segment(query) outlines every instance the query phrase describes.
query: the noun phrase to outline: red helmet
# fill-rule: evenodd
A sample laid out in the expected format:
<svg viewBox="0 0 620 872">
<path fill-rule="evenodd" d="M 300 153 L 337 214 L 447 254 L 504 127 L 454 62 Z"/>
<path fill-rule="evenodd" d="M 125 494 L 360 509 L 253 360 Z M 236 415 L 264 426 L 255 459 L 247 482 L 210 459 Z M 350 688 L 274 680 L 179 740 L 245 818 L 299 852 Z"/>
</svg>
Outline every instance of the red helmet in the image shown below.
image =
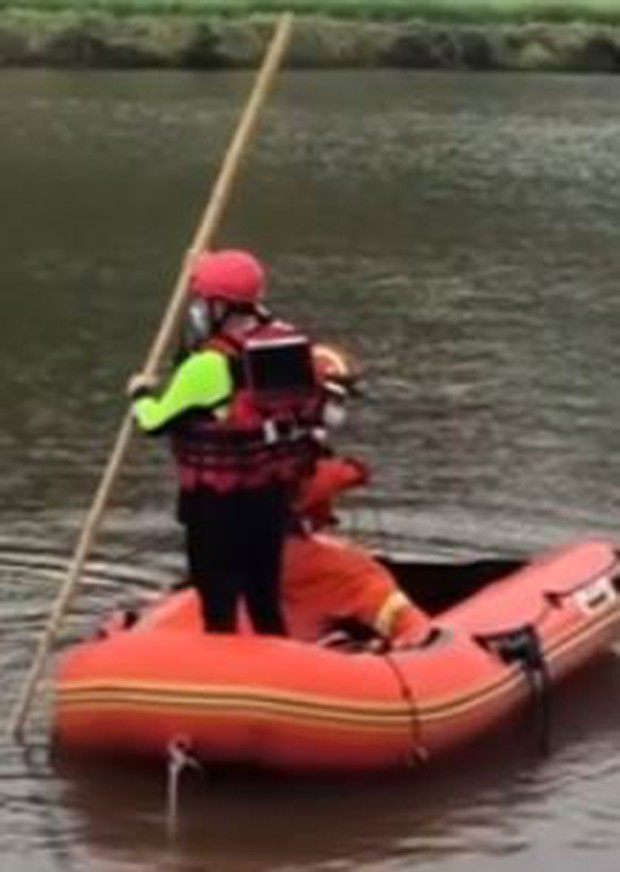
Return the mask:
<svg viewBox="0 0 620 872">
<path fill-rule="evenodd" d="M 313 364 L 316 378 L 320 385 L 328 391 L 343 396 L 357 392 L 357 383 L 361 374 L 358 364 L 344 351 L 336 346 L 318 343 L 312 347 Z"/>
<path fill-rule="evenodd" d="M 263 266 L 251 253 L 233 249 L 200 254 L 194 262 L 189 281 L 190 293 L 208 300 L 223 300 L 231 303 L 252 304 L 259 302 L 263 295 L 265 283 L 265 274 Z"/>
</svg>

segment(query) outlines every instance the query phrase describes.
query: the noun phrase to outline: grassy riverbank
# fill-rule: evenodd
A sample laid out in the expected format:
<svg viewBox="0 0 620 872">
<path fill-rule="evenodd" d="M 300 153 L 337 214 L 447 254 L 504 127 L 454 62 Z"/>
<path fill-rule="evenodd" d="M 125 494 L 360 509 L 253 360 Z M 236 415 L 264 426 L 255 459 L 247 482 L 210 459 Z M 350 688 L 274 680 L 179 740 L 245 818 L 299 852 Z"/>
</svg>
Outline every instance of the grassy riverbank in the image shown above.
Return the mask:
<svg viewBox="0 0 620 872">
<path fill-rule="evenodd" d="M 492 23 L 510 23 L 543 22 L 566 23 L 577 21 L 601 24 L 620 24 L 620 3 L 616 0 L 0 0 L 0 10 L 35 10 L 41 12 L 71 11 L 81 16 L 89 12 L 102 12 L 118 16 L 139 15 L 173 15 L 239 17 L 258 14 L 272 14 L 286 10 L 305 15 L 333 16 L 348 19 L 397 20 L 422 19 L 429 22 Z"/>
<path fill-rule="evenodd" d="M 346 67 L 393 66 L 417 68 L 530 69 L 620 71 L 620 0 L 0 0 L 0 66 L 192 67 L 197 68 L 254 67 L 259 62 L 270 33 L 274 15 L 286 9 L 299 13 L 294 40 L 286 62 L 295 67 Z"/>
</svg>

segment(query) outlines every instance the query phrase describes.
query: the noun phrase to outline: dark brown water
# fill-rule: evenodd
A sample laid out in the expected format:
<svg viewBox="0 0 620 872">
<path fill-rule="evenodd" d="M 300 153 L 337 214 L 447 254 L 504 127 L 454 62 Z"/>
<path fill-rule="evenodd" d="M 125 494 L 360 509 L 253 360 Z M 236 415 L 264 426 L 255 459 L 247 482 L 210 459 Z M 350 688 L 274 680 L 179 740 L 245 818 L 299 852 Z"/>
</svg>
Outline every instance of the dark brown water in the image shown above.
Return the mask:
<svg viewBox="0 0 620 872">
<path fill-rule="evenodd" d="M 620 242 L 619 80 L 612 77 L 359 74 L 288 75 L 272 102 L 219 241 L 253 246 L 273 265 L 273 302 L 323 337 L 348 339 L 365 361 L 369 391 L 343 444 L 362 451 L 377 469 L 373 492 L 359 499 L 349 519 L 365 536 L 390 535 L 395 544 L 428 556 L 521 555 L 593 534 L 617 535 L 619 506 Z M 244 75 L 2 73 L 0 80 L 0 652 L 5 716 L 17 692 L 124 409 L 122 385 L 146 351 L 250 80 Z M 156 870 L 416 870 L 572 869 L 616 870 L 620 837 L 620 664 L 612 657 L 566 688 L 554 706 L 554 754 L 546 761 L 536 756 L 530 724 L 452 764 L 370 784 L 309 784 L 249 777 L 189 776 L 182 792 L 182 820 L 175 840 L 165 836 L 164 774 L 59 769 L 47 759 L 45 721 L 37 714 L 28 753 L 0 739 L 0 870 L 114 872 Z M 118 599 L 134 596 L 180 573 L 180 541 L 172 519 L 172 485 L 163 445 L 135 445 L 62 639 L 76 638 Z"/>
</svg>

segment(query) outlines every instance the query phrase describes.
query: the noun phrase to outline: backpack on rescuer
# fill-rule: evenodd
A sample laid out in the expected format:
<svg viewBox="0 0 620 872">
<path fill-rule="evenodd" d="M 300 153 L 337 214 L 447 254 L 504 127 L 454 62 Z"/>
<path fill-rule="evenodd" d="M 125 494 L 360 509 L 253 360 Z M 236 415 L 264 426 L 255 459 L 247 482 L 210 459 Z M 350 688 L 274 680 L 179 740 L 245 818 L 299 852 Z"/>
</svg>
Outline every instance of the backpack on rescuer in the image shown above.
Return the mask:
<svg viewBox="0 0 620 872">
<path fill-rule="evenodd" d="M 320 398 L 319 385 L 315 374 L 310 343 L 306 337 L 284 322 L 277 320 L 268 320 L 240 336 L 225 334 L 223 342 L 229 349 L 223 348 L 230 355 L 235 392 L 229 413 L 229 419 L 243 426 L 255 417 L 261 422 L 313 426 L 317 420 Z M 208 345 L 217 347 L 218 343 L 216 339 Z"/>
<path fill-rule="evenodd" d="M 314 370 L 310 341 L 291 326 L 279 320 L 267 319 L 257 325 L 236 333 L 227 332 L 209 340 L 205 347 L 225 353 L 229 360 L 235 392 L 223 408 L 210 413 L 193 415 L 183 425 L 174 439 L 181 470 L 182 488 L 209 487 L 222 491 L 245 487 L 257 487 L 277 482 L 292 483 L 312 471 L 317 456 L 313 432 L 319 421 L 322 396 Z"/>
</svg>

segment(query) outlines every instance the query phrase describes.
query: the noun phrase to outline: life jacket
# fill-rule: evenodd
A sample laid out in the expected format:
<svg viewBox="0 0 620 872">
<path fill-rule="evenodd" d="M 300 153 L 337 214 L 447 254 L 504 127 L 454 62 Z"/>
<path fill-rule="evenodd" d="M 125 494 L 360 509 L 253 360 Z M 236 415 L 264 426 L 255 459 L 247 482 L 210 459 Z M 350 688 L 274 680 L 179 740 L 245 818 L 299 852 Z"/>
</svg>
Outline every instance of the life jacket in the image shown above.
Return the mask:
<svg viewBox="0 0 620 872">
<path fill-rule="evenodd" d="M 312 435 L 320 416 L 321 392 L 313 371 L 309 339 L 289 324 L 273 319 L 265 319 L 243 331 L 223 333 L 209 340 L 205 348 L 222 352 L 228 358 L 234 388 L 232 394 L 221 408 L 207 411 L 197 410 L 188 413 L 174 430 L 173 447 L 180 470 L 181 487 L 185 490 L 207 487 L 223 492 L 241 488 L 252 488 L 278 483 L 295 483 L 312 471 L 317 451 Z"/>
</svg>

